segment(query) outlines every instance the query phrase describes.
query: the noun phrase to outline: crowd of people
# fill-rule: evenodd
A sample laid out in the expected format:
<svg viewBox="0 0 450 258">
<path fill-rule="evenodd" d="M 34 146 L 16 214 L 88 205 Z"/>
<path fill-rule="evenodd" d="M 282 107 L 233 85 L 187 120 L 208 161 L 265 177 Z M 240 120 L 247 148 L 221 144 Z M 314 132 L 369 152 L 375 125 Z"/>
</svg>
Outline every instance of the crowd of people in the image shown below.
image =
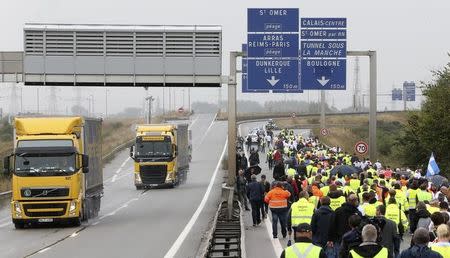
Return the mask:
<svg viewBox="0 0 450 258">
<path fill-rule="evenodd" d="M 413 257 L 450 257 L 450 236 L 449 207 L 450 193 L 447 180 L 441 180 L 438 185 L 424 176 L 421 170 L 394 170 L 378 161 L 373 163 L 367 159 L 361 159 L 355 155 L 350 155 L 338 147 L 329 147 L 320 143 L 317 138 L 308 138 L 295 134 L 293 130 L 282 129 L 276 136 L 271 130 L 261 135 L 257 146 L 248 145 L 249 159 L 243 150 L 237 154 L 237 165 L 238 169 L 237 186 L 240 201 L 247 210 L 252 210 L 253 226 L 257 227 L 271 214 L 273 239 L 279 237 L 279 223 L 283 239 L 287 239 L 287 248 L 282 252 L 281 257 Z M 258 166 L 263 166 L 259 159 L 259 153 L 264 153 L 266 158 L 265 162 L 272 173 L 273 181 L 269 182 L 263 172 L 258 182 Z M 400 245 L 408 233 L 412 237 L 407 249 L 401 250 Z"/>
</svg>

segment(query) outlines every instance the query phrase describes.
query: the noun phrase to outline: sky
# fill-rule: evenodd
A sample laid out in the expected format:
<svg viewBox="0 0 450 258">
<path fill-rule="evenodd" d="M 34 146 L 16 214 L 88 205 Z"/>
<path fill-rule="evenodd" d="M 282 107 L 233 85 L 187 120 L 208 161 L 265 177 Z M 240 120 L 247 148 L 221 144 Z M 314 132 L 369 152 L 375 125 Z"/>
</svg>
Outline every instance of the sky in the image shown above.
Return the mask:
<svg viewBox="0 0 450 258">
<path fill-rule="evenodd" d="M 443 67 L 449 60 L 447 54 L 450 50 L 450 18 L 450 1 L 442 0 L 425 1 L 409 0 L 381 0 L 375 1 L 353 0 L 279 0 L 275 1 L 259 0 L 230 0 L 226 1 L 206 0 L 173 1 L 135 0 L 120 1 L 112 0 L 79 0 L 75 1 L 51 0 L 0 0 L 3 12 L 0 18 L 0 51 L 12 51 L 23 50 L 23 25 L 28 22 L 49 23 L 79 23 L 171 25 L 177 24 L 222 25 L 223 55 L 222 63 L 223 75 L 227 75 L 229 66 L 229 51 L 240 50 L 241 46 L 246 40 L 247 18 L 247 8 L 300 8 L 300 17 L 347 17 L 347 50 L 377 50 L 378 60 L 378 109 L 400 109 L 404 105 L 400 102 L 392 103 L 389 96 L 382 95 L 390 93 L 393 87 L 400 87 L 403 81 L 427 82 L 432 80 L 431 71 Z M 108 113 L 120 112 L 124 107 L 142 107 L 146 91 L 141 88 L 108 88 Z M 354 58 L 349 58 L 347 64 L 347 90 L 326 92 L 327 102 L 341 108 L 351 106 L 355 75 Z M 319 95 L 317 91 L 309 91 L 302 94 L 246 94 L 238 93 L 238 99 L 258 101 L 292 99 L 316 101 Z M 105 113 L 106 90 L 99 88 L 83 88 L 83 102 L 86 106 L 88 97 L 94 98 L 94 112 Z M 33 111 L 37 109 L 37 88 L 25 86 L 22 90 L 22 111 Z M 191 89 L 191 101 L 217 102 L 219 89 L 215 88 L 211 89 Z M 73 104 L 74 91 L 66 87 L 58 87 L 58 110 L 63 112 Z M 368 93 L 368 58 L 360 58 L 360 81 L 363 94 Z M 0 84 L 0 107 L 7 111 L 10 105 L 11 84 Z M 39 106 L 42 111 L 48 106 L 49 87 L 41 87 Z M 162 105 L 162 88 L 149 88 L 149 94 L 159 98 Z M 175 89 L 177 107 L 182 105 L 183 88 Z M 419 107 L 421 97 L 416 102 L 407 104 L 409 108 Z M 226 99 L 226 84 L 222 88 L 222 98 Z M 187 93 L 183 101 L 187 107 Z M 168 93 L 166 89 L 166 107 Z M 368 103 L 367 96 L 364 101 Z"/>
</svg>

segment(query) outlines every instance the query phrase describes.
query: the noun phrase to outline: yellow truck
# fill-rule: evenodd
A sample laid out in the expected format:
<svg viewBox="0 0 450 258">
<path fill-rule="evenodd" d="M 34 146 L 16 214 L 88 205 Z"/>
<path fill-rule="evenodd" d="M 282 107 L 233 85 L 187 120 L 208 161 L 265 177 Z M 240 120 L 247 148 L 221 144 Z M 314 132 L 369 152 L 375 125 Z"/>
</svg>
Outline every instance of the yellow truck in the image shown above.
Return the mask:
<svg viewBox="0 0 450 258">
<path fill-rule="evenodd" d="M 187 172 L 189 168 L 189 162 L 191 151 L 189 140 L 189 132 L 187 124 L 146 124 L 146 125 L 136 125 L 136 139 L 135 143 L 130 149 L 130 155 L 134 162 L 134 182 L 137 189 L 160 186 L 168 186 L 173 187 L 177 185 L 186 178 Z"/>
<path fill-rule="evenodd" d="M 14 149 L 12 154 L 4 159 L 4 172 L 12 175 L 12 196 L 11 207 L 12 221 L 17 229 L 36 223 L 67 222 L 76 225 L 80 225 L 81 221 L 97 216 L 100 209 L 101 196 L 103 195 L 102 150 L 102 120 L 79 117 L 17 117 L 14 122 Z"/>
</svg>

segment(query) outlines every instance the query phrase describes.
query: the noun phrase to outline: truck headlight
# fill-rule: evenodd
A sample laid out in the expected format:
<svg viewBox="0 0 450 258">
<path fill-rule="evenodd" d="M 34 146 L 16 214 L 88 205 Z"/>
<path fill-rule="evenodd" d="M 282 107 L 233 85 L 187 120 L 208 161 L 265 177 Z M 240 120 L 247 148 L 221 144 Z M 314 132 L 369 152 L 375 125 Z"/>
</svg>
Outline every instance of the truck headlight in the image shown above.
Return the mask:
<svg viewBox="0 0 450 258">
<path fill-rule="evenodd" d="M 18 202 L 14 202 L 14 209 L 16 217 L 21 217 L 22 209 L 21 211 L 20 203 Z"/>
<path fill-rule="evenodd" d="M 77 204 L 76 200 L 72 200 L 70 203 L 69 208 L 69 214 L 71 215 L 75 215 L 76 208 Z"/>
<path fill-rule="evenodd" d="M 135 173 L 135 179 L 136 183 L 142 183 L 142 182 L 141 178 L 139 174 Z"/>
</svg>

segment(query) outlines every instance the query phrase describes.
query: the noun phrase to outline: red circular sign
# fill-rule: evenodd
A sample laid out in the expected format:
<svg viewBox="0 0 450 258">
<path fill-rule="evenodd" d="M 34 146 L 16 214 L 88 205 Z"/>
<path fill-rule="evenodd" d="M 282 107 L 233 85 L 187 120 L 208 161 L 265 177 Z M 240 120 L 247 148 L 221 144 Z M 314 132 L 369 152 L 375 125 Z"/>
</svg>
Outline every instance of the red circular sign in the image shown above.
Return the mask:
<svg viewBox="0 0 450 258">
<path fill-rule="evenodd" d="M 363 155 L 367 153 L 368 151 L 368 145 L 367 143 L 363 141 L 360 141 L 355 144 L 355 152 L 361 155 Z"/>
<path fill-rule="evenodd" d="M 327 136 L 329 134 L 329 130 L 326 128 L 322 128 L 320 131 L 321 135 L 323 136 Z"/>
<path fill-rule="evenodd" d="M 178 107 L 178 111 L 179 113 L 183 113 L 184 112 L 184 108 L 183 107 L 180 107 L 179 109 Z"/>
</svg>

